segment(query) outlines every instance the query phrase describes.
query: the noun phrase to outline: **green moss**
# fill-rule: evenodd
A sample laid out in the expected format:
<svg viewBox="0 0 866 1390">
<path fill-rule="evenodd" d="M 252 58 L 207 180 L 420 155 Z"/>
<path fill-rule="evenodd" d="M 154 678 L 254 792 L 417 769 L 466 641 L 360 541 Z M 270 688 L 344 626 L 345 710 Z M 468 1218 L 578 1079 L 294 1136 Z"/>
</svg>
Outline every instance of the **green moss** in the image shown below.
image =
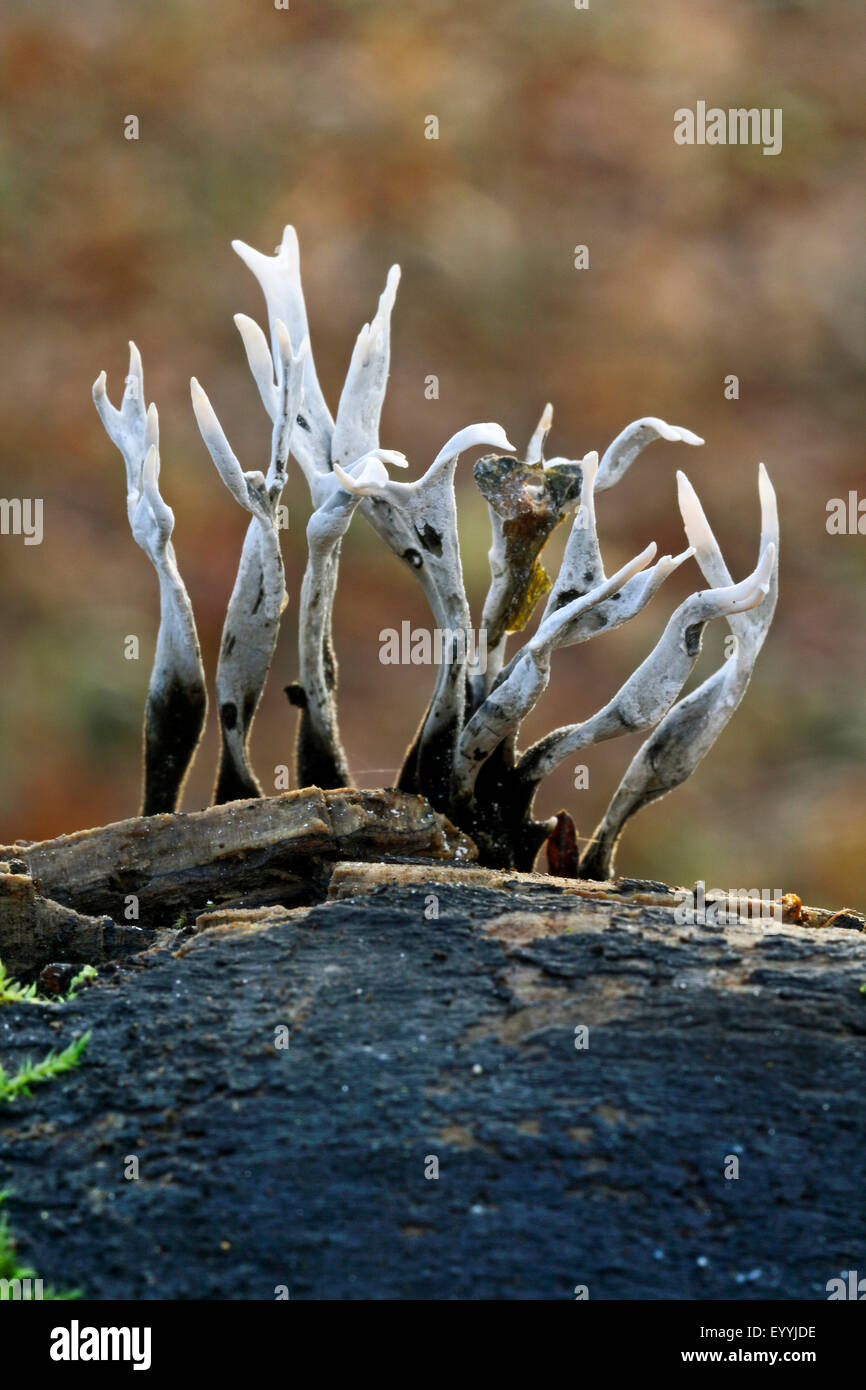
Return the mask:
<svg viewBox="0 0 866 1390">
<path fill-rule="evenodd" d="M 14 1073 L 7 1073 L 0 1064 L 0 1103 L 12 1103 L 20 1096 L 30 1097 L 32 1086 L 41 1084 L 57 1078 L 78 1065 L 91 1034 L 86 1033 L 60 1052 L 50 1051 L 39 1063 L 26 1058 Z"/>
<path fill-rule="evenodd" d="M 22 985 L 10 977 L 2 961 L 0 961 L 0 1004 L 25 1002 L 53 1006 L 75 999 L 83 987 L 97 978 L 97 971 L 92 965 L 85 965 L 75 976 L 66 995 L 55 998 L 39 996 L 36 984 Z"/>
<path fill-rule="evenodd" d="M 23 986 L 14 981 L 8 974 L 2 961 L 0 961 L 0 1004 L 14 1002 L 40 1002 L 35 984 Z"/>
</svg>

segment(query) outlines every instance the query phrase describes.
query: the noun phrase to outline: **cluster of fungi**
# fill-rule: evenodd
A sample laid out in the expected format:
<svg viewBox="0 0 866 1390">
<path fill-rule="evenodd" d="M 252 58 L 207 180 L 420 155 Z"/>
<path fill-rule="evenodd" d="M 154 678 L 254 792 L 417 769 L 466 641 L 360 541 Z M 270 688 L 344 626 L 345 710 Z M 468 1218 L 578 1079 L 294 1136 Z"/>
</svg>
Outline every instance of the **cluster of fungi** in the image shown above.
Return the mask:
<svg viewBox="0 0 866 1390">
<path fill-rule="evenodd" d="M 273 257 L 235 241 L 233 245 L 264 291 L 269 333 L 242 313 L 234 318 L 272 431 L 267 471 L 243 470 L 202 387 L 192 378 L 192 403 L 202 438 L 225 485 L 250 517 L 222 635 L 215 684 L 221 739 L 214 805 L 264 795 L 250 762 L 249 738 L 287 604 L 278 513 L 292 458 L 309 485 L 308 557 L 299 600 L 299 674 L 287 693 L 299 712 L 294 774 L 297 787 L 351 788 L 351 770 L 339 735 L 332 616 L 343 539 L 356 511 L 423 586 L 437 632 L 445 635 L 432 696 L 400 771 L 397 788 L 420 795 L 473 839 L 483 865 L 529 870 L 552 825 L 535 817 L 532 807 L 539 784 L 565 759 L 601 741 L 637 731 L 647 733 L 580 857 L 558 819 L 552 858 L 583 878 L 608 879 L 623 826 L 636 811 L 681 783 L 710 749 L 744 694 L 774 613 L 778 587 L 778 520 L 774 490 L 763 464 L 759 466 L 761 529 L 756 568 L 735 584 L 689 479 L 678 473 L 678 498 L 688 548 L 657 558 L 655 543 L 608 576 L 597 535 L 595 497 L 618 482 L 646 446 L 657 439 L 701 445 L 694 433 L 649 416 L 629 424 L 604 451 L 574 459 L 544 456 L 553 410 L 547 406 L 521 458 L 497 423 L 473 424 L 453 435 L 418 480 L 395 480 L 390 471 L 408 466 L 404 454 L 379 446 L 380 420 L 389 371 L 391 315 L 400 275 L 393 266 L 373 319 L 358 334 L 335 418 L 324 401 L 310 348 L 296 234 L 289 226 Z M 175 518 L 160 492 L 159 422 L 155 404 L 146 405 L 141 357 L 134 344 L 120 409 L 109 403 L 104 372 L 93 387 L 97 411 L 126 465 L 128 514 L 133 536 L 153 563 L 160 585 L 160 624 L 145 716 L 143 815 L 175 811 L 205 723 L 206 684 L 193 612 L 171 542 Z M 707 585 L 679 603 L 647 657 L 601 709 L 522 748 L 517 745 L 522 724 L 548 685 L 554 652 L 616 629 L 643 610 L 667 577 L 693 557 Z M 488 506 L 491 527 L 490 580 L 478 626 L 474 630 L 462 571 L 454 479 L 460 454 L 487 449 L 474 465 L 474 479 Z M 682 693 L 700 653 L 704 626 L 723 617 L 735 640 L 719 669 L 686 695 Z M 570 528 L 558 574 L 551 582 L 539 558 L 548 538 L 562 522 Z M 530 637 L 525 632 L 542 599 L 545 605 Z"/>
</svg>

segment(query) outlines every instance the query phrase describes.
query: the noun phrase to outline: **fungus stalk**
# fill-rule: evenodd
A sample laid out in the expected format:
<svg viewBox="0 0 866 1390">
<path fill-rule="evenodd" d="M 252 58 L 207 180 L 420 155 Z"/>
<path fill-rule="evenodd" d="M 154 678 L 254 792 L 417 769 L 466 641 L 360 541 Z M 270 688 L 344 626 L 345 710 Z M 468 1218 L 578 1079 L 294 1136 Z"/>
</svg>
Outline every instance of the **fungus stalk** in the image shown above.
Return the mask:
<svg viewBox="0 0 866 1390">
<path fill-rule="evenodd" d="M 216 689 L 221 735 L 221 755 L 214 797 L 215 804 L 263 794 L 249 762 L 248 745 L 250 730 L 274 653 L 281 615 L 287 602 L 276 512 L 286 482 L 290 440 L 301 397 L 305 344 L 294 358 L 287 328 L 278 319 L 275 329 L 278 370 L 272 401 L 274 414 L 271 455 L 267 476 L 258 471 L 243 472 L 205 392 L 194 377 L 191 382 L 191 398 L 200 432 L 219 474 L 231 494 L 252 517 L 245 536 L 235 584 L 229 602 L 222 635 L 216 679 Z M 264 398 L 268 383 L 262 355 L 254 333 L 245 322 L 241 330 L 252 366 L 256 358 L 261 365 L 253 368 Z"/>
<path fill-rule="evenodd" d="M 172 542 L 174 515 L 159 493 L 159 426 L 156 405 L 145 406 L 142 362 L 136 345 L 130 341 L 130 366 L 119 411 L 108 400 L 104 370 L 93 385 L 93 398 L 106 432 L 125 460 L 127 483 L 127 511 L 133 537 L 149 558 L 158 576 L 160 599 L 160 623 L 145 709 L 142 815 L 174 811 L 203 730 L 207 706 L 204 672 L 192 607 L 179 572 Z"/>
<path fill-rule="evenodd" d="M 295 757 L 296 774 L 302 785 L 313 783 L 329 788 L 344 785 L 350 774 L 340 739 L 336 714 L 337 662 L 332 639 L 332 611 L 338 576 L 341 541 L 363 492 L 334 503 L 334 468 L 351 471 L 353 465 L 385 458 L 402 466 L 403 456 L 379 448 L 379 425 L 390 363 L 390 318 L 401 274 L 398 266 L 391 267 L 374 319 L 360 329 L 334 421 L 320 388 L 311 349 L 305 353 L 302 387 L 302 408 L 297 411 L 291 447 L 309 487 L 314 512 L 307 534 L 309 553 L 302 590 L 299 625 L 299 679 L 286 688 L 289 699 L 300 711 Z M 301 283 L 298 241 L 294 228 L 287 226 L 274 256 L 267 256 L 238 240 L 232 247 L 255 276 L 264 295 L 275 353 L 278 346 L 278 324 L 284 322 L 293 336 L 309 342 L 307 315 Z M 260 387 L 263 404 L 272 413 L 272 393 Z M 250 364 L 258 382 L 263 375 L 250 355 Z"/>
<path fill-rule="evenodd" d="M 297 747 L 297 774 L 302 785 L 315 785 L 327 790 L 351 785 L 348 764 L 340 739 L 336 707 L 336 674 L 331 654 L 331 619 L 338 573 L 340 546 L 360 499 L 389 481 L 385 463 L 407 466 L 403 456 L 392 451 L 376 449 L 360 457 L 348 471 L 335 464 L 333 473 L 320 479 L 316 492 L 323 498 L 307 524 L 308 559 L 301 589 L 299 641 L 300 680 L 290 690 L 290 699 L 301 707 Z"/>
<path fill-rule="evenodd" d="M 512 449 L 501 426 L 485 422 L 461 430 L 444 445 L 423 477 L 412 483 L 390 482 L 376 494 L 386 501 L 405 534 L 413 534 L 427 578 L 434 621 L 443 636 L 443 656 L 430 705 L 404 763 L 398 786 L 405 790 L 420 791 L 438 810 L 447 810 L 451 801 L 455 754 L 464 716 L 471 620 L 464 584 L 460 554 L 454 480 L 457 463 L 463 451 L 485 445 Z"/>
</svg>

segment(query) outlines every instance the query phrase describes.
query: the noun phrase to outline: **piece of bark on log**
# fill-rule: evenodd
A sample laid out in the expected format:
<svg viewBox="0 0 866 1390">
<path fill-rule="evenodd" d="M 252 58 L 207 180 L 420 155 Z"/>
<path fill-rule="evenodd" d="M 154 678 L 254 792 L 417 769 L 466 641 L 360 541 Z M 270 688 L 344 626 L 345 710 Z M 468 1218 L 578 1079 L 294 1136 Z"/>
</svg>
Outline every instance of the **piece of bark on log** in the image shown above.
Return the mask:
<svg viewBox="0 0 866 1390">
<path fill-rule="evenodd" d="M 98 918 L 81 913 L 41 895 L 29 874 L 0 872 L 0 957 L 8 973 L 15 977 L 26 977 L 50 963 L 56 961 L 97 966 L 107 961 L 139 951 L 148 943 L 148 935 L 135 925 L 117 925 L 108 917 Z"/>
<path fill-rule="evenodd" d="M 445 884 L 456 886 L 498 889 L 530 893 L 553 891 L 590 900 L 620 899 L 631 905 L 673 908 L 682 907 L 684 891 L 657 881 L 619 877 L 605 881 L 566 878 L 541 873 L 491 869 L 477 865 L 464 866 L 446 862 L 426 865 L 346 860 L 334 866 L 328 888 L 328 900 L 362 895 L 387 887 Z M 852 908 L 828 909 L 805 906 L 796 894 L 785 894 L 781 900 L 781 917 L 776 906 L 768 901 L 737 894 L 737 910 L 753 919 L 766 918 L 807 927 L 835 927 L 866 931 L 866 917 Z M 711 893 L 706 898 L 706 910 L 731 899 Z"/>
<path fill-rule="evenodd" d="M 475 845 L 419 796 L 396 791 L 354 790 L 325 791 L 311 787 L 271 797 L 232 802 L 196 812 L 139 817 L 37 843 L 0 848 L 0 858 L 22 859 L 44 895 L 86 914 L 109 914 L 117 923 L 130 920 L 132 907 L 138 927 L 167 927 L 182 912 L 189 918 L 211 905 L 305 904 L 325 897 L 332 864 L 343 858 L 419 857 L 467 862 L 475 857 Z"/>
</svg>

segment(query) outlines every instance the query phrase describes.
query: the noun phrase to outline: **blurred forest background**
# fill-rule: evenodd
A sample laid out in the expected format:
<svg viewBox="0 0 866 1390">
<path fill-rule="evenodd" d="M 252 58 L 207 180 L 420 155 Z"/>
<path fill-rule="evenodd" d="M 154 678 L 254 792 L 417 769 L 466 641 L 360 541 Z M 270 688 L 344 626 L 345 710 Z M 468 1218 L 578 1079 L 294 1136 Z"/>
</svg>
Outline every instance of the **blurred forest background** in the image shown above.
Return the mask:
<svg viewBox="0 0 866 1390">
<path fill-rule="evenodd" d="M 158 615 L 156 576 L 127 529 L 123 464 L 98 422 L 89 391 L 101 367 L 117 402 L 133 337 L 143 353 L 146 393 L 160 408 L 163 493 L 176 514 L 175 546 L 197 619 L 211 690 L 221 627 L 247 520 L 215 474 L 191 416 L 188 377 L 202 381 L 245 468 L 266 464 L 270 433 L 231 316 L 241 310 L 264 320 L 260 290 L 228 244 L 236 236 L 271 252 L 287 221 L 297 225 L 316 366 L 333 411 L 357 330 L 372 315 L 390 263 L 402 263 L 382 444 L 407 452 L 417 477 L 452 431 L 476 420 L 496 420 L 523 446 L 547 399 L 557 412 L 547 453 L 579 457 L 645 413 L 694 429 L 708 441 L 702 450 L 657 442 L 598 508 L 609 572 L 653 538 L 672 553 L 684 546 L 675 499 L 675 469 L 683 466 L 698 489 L 736 578 L 753 567 L 758 533 L 757 462 L 766 462 L 781 499 L 782 557 L 780 606 L 743 707 L 689 783 L 632 821 L 619 848 L 618 871 L 708 886 L 781 888 L 827 906 L 864 906 L 866 726 L 865 537 L 827 535 L 826 501 L 866 487 L 863 464 L 864 9 L 850 0 L 593 0 L 581 11 L 568 0 L 390 0 L 292 0 L 288 11 L 267 0 L 92 0 L 82 7 L 47 1 L 3 8 L 0 59 L 1 496 L 44 498 L 44 544 L 0 537 L 0 840 L 51 836 L 138 812 L 141 721 Z M 430 623 L 420 588 L 357 517 L 346 542 L 336 613 L 343 736 L 362 787 L 391 783 L 432 686 L 433 670 L 379 664 L 381 629 Z M 677 600 L 701 581 L 689 564 L 625 630 L 555 657 L 553 684 L 526 735 L 593 713 L 650 649 Z M 253 764 L 270 790 L 274 765 L 289 762 L 296 716 L 281 692 L 296 675 L 295 636 L 309 499 L 295 469 L 285 550 L 290 607 L 252 740 Z M 696 104 L 783 108 L 783 149 L 675 146 L 673 111 Z M 571 760 L 544 789 L 541 811 L 568 806 L 589 836 L 639 739 L 589 751 L 590 789 L 574 790 Z M 465 570 L 476 615 L 486 588 L 487 515 L 464 460 L 460 480 Z M 184 799 L 187 810 L 207 804 L 215 768 L 214 711 Z M 722 625 L 706 638 L 701 677 L 721 659 Z M 141 660 L 124 660 L 125 635 L 141 637 Z M 575 245 L 589 246 L 590 269 L 573 269 Z M 124 139 L 124 117 L 139 116 L 140 139 Z M 724 399 L 726 375 L 739 376 L 740 400 Z M 439 376 L 439 400 L 424 399 L 428 375 Z M 440 139 L 424 138 L 429 114 L 439 117 Z"/>
</svg>

